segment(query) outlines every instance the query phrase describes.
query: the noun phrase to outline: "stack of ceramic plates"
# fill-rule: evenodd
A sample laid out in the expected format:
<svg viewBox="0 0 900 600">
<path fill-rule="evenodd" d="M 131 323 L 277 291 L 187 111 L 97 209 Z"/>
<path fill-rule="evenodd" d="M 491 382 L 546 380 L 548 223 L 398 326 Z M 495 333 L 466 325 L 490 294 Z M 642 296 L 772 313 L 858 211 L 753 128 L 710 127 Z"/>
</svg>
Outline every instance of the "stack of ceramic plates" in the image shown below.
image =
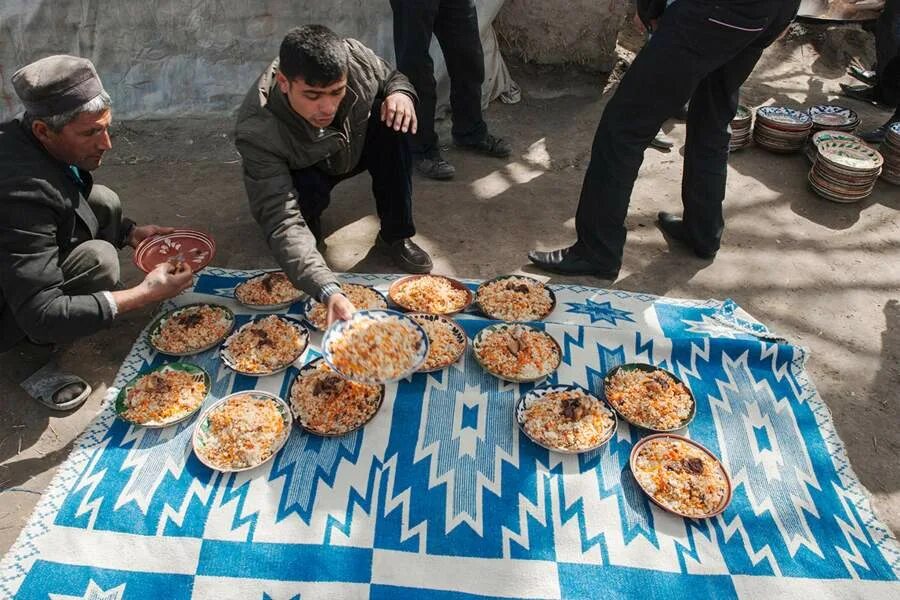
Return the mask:
<svg viewBox="0 0 900 600">
<path fill-rule="evenodd" d="M 818 105 L 810 108 L 808 112 L 813 122 L 813 132 L 823 130 L 853 132 L 859 124 L 859 117 L 853 110 L 839 106 L 833 105 Z"/>
<path fill-rule="evenodd" d="M 757 117 L 753 130 L 753 140 L 762 147 L 773 152 L 785 153 L 796 152 L 803 148 L 813 124 L 812 119 L 808 113 L 781 106 L 765 106 L 757 109 L 756 113 Z"/>
<path fill-rule="evenodd" d="M 751 140 L 751 135 L 752 113 L 746 106 L 740 105 L 737 110 L 735 117 L 731 122 L 731 136 L 729 150 L 731 152 L 739 150 L 749 145 Z"/>
<path fill-rule="evenodd" d="M 811 163 L 815 162 L 817 154 L 817 148 L 820 143 L 831 141 L 841 141 L 856 142 L 861 144 L 865 143 L 862 139 L 853 134 L 839 131 L 826 130 L 816 132 L 809 136 L 809 139 L 805 147 L 805 154 Z"/>
<path fill-rule="evenodd" d="M 831 140 L 820 142 L 817 146 L 817 156 L 808 177 L 810 184 L 819 195 L 834 202 L 850 203 L 859 201 L 870 195 L 881 170 L 883 159 L 880 153 L 860 142 L 851 140 Z"/>
<path fill-rule="evenodd" d="M 881 177 L 886 181 L 900 186 L 900 122 L 896 122 L 890 126 L 884 142 L 881 146 L 881 152 L 884 159 L 884 163 Z"/>
</svg>

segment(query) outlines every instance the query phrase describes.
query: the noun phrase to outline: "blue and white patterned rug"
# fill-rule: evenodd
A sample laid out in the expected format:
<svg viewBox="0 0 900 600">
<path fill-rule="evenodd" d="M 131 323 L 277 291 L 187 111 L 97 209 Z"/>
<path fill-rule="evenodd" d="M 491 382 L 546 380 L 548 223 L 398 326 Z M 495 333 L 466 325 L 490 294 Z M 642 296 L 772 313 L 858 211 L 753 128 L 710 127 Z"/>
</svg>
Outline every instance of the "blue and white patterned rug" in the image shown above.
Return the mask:
<svg viewBox="0 0 900 600">
<path fill-rule="evenodd" d="M 470 354 L 450 369 L 389 385 L 382 409 L 364 429 L 341 438 L 318 438 L 294 430 L 285 448 L 267 465 L 246 473 L 225 475 L 209 471 L 191 454 L 191 422 L 161 430 L 134 428 L 116 419 L 109 401 L 78 442 L 0 568 L 0 596 L 61 599 L 182 598 L 343 599 L 464 598 L 728 597 L 900 598 L 900 550 L 889 530 L 876 519 L 835 432 L 829 412 L 806 373 L 804 351 L 781 340 L 729 301 L 686 301 L 564 284 L 554 287 L 559 304 L 544 326 L 563 346 L 563 364 L 552 380 L 596 389 L 603 374 L 615 364 L 632 361 L 651 362 L 671 369 L 691 387 L 699 410 L 687 433 L 719 455 L 735 481 L 735 498 L 724 514 L 709 520 L 684 520 L 657 509 L 638 489 L 626 466 L 638 434 L 624 423 L 606 448 L 577 457 L 550 453 L 527 440 L 513 424 L 513 403 L 530 385 L 506 384 L 484 374 Z M 212 400 L 233 391 L 258 388 L 284 395 L 294 371 L 260 379 L 232 374 L 211 350 L 193 359 L 214 375 Z M 235 284 L 253 273 L 209 268 L 178 304 L 205 299 L 228 304 L 245 320 L 249 314 L 230 299 Z M 114 381 L 118 387 L 143 368 L 163 362 L 140 337 Z M 345 280 L 386 287 L 392 276 L 346 275 Z M 470 336 L 490 322 L 471 314 L 458 318 Z"/>
</svg>

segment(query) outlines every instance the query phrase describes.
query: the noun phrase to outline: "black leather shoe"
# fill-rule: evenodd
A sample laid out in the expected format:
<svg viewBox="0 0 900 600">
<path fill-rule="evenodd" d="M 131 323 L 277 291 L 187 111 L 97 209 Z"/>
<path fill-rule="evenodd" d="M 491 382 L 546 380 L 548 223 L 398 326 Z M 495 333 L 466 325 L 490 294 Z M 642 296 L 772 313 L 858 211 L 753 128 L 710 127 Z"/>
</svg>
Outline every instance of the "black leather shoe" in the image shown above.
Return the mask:
<svg viewBox="0 0 900 600">
<path fill-rule="evenodd" d="M 849 85 L 841 82 L 840 86 L 844 96 L 865 102 L 876 104 L 878 103 L 878 98 L 875 86 L 855 85 Z"/>
<path fill-rule="evenodd" d="M 857 133 L 856 135 L 865 141 L 872 144 L 879 144 L 883 143 L 886 137 L 888 128 L 891 123 L 887 123 L 875 129 L 870 131 Z"/>
<path fill-rule="evenodd" d="M 509 143 L 501 138 L 487 133 L 483 139 L 477 142 L 464 142 L 454 139 L 454 144 L 461 148 L 477 152 L 489 156 L 499 158 L 505 158 L 511 155 L 512 149 Z"/>
<path fill-rule="evenodd" d="M 618 276 L 618 269 L 605 269 L 579 255 L 573 247 L 569 247 L 550 251 L 531 250 L 527 255 L 532 263 L 544 270 L 565 275 L 592 275 L 604 279 L 615 280 Z"/>
<path fill-rule="evenodd" d="M 663 211 L 658 213 L 658 226 L 665 236 L 686 245 L 691 248 L 697 257 L 709 260 L 716 256 L 717 251 L 708 251 L 700 249 L 696 247 L 684 226 L 682 219 L 671 213 Z"/>
<path fill-rule="evenodd" d="M 439 153 L 432 156 L 420 158 L 414 161 L 415 170 L 421 175 L 428 178 L 436 180 L 447 180 L 453 178 L 456 169 L 445 159 Z"/>
<path fill-rule="evenodd" d="M 406 238 L 391 242 L 387 242 L 380 234 L 377 239 L 379 244 L 386 248 L 387 252 L 397 266 L 407 273 L 420 274 L 429 273 L 433 267 L 433 263 L 428 253 L 410 239 Z"/>
</svg>

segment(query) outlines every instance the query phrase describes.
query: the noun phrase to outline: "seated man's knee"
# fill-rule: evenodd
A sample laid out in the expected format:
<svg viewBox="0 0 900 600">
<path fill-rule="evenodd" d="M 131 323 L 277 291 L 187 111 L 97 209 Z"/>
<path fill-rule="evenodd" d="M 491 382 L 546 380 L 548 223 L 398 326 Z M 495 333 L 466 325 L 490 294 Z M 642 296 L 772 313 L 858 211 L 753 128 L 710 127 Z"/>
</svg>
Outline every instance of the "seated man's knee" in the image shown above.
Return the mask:
<svg viewBox="0 0 900 600">
<path fill-rule="evenodd" d="M 118 194 L 111 189 L 102 185 L 96 184 L 92 186 L 88 201 L 92 207 L 101 208 L 112 212 L 121 211 L 121 203 Z"/>
<path fill-rule="evenodd" d="M 120 264 L 117 249 L 111 244 L 103 240 L 89 240 L 79 245 L 77 249 L 83 254 L 81 262 L 82 271 L 90 278 L 91 285 L 96 291 L 111 290 L 118 286 L 120 279 Z"/>
</svg>

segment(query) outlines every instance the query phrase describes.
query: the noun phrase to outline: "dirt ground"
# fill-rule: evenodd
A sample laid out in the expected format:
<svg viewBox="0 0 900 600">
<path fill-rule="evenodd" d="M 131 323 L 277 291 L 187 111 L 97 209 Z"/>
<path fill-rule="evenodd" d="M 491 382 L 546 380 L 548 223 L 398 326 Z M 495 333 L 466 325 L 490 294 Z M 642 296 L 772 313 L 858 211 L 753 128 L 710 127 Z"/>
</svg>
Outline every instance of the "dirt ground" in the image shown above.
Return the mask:
<svg viewBox="0 0 900 600">
<path fill-rule="evenodd" d="M 898 392 L 900 384 L 900 189 L 880 181 L 870 199 L 846 206 L 822 200 L 808 189 L 804 156 L 780 156 L 749 147 L 730 159 L 724 244 L 714 263 L 698 259 L 681 247 L 669 247 L 654 225 L 657 210 L 680 210 L 680 180 L 685 124 L 671 121 L 664 128 L 679 142 L 670 154 L 649 149 L 631 203 L 624 267 L 616 283 L 587 277 L 552 279 L 679 297 L 732 299 L 776 331 L 811 350 L 810 370 L 818 389 L 829 405 L 856 472 L 871 493 L 878 516 L 896 533 L 900 531 L 900 446 Z M 415 179 L 415 209 L 420 243 L 433 254 L 437 272 L 466 277 L 484 277 L 527 268 L 526 251 L 533 247 L 554 248 L 574 240 L 574 212 L 593 133 L 606 98 L 606 77 L 571 69 L 510 65 L 524 92 L 521 104 L 492 104 L 487 113 L 492 130 L 512 140 L 515 156 L 504 162 L 448 151 L 458 175 L 451 183 Z M 218 241 L 217 267 L 268 268 L 275 264 L 247 210 L 238 157 L 231 142 L 231 118 L 199 120 L 141 121 L 116 124 L 114 148 L 96 180 L 117 190 L 136 221 L 206 228 Z M 22 357 L 0 356 L 0 554 L 9 549 L 74 440 L 99 410 L 104 392 L 152 309 L 125 314 L 114 327 L 70 346 L 62 352 L 63 363 L 92 382 L 96 390 L 84 408 L 59 417 L 30 400 L 12 381 L 29 365 Z M 851 54 L 870 61 L 871 37 L 856 28 L 799 28 L 769 49 L 742 93 L 745 104 L 785 103 L 796 107 L 834 101 L 857 110 L 866 129 L 882 123 L 890 112 L 836 96 Z M 377 229 L 366 176 L 339 185 L 324 219 L 328 245 L 326 259 L 338 271 L 393 272 L 392 264 L 372 248 Z M 122 255 L 126 283 L 140 280 L 128 254 Z M 634 35 L 624 41 L 633 47 Z"/>
</svg>

